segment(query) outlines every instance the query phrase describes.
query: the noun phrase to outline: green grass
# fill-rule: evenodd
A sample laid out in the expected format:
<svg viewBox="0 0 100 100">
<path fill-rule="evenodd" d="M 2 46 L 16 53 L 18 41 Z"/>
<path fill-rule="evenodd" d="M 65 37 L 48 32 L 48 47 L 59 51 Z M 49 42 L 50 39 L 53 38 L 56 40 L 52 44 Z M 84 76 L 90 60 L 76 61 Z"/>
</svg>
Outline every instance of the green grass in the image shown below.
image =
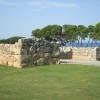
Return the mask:
<svg viewBox="0 0 100 100">
<path fill-rule="evenodd" d="M 100 100 L 100 67 L 91 66 L 79 65 L 69 65 L 71 64 L 65 65 L 65 64 L 63 65 L 59 65 L 43 66 L 26 68 L 22 69 L 18 69 L 13 67 L 9 67 L 0 65 L 0 100 Z"/>
</svg>

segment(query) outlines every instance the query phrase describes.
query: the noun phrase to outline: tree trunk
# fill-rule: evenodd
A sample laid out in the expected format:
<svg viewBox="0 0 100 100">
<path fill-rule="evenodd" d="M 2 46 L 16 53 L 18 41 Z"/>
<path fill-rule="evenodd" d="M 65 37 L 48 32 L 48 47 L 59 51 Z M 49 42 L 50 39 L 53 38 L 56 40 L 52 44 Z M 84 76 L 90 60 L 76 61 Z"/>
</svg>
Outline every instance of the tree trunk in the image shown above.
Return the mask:
<svg viewBox="0 0 100 100">
<path fill-rule="evenodd" d="M 72 42 L 70 40 L 70 46 L 72 46 Z"/>
<path fill-rule="evenodd" d="M 93 41 L 92 39 L 91 48 L 93 45 Z"/>
<path fill-rule="evenodd" d="M 79 46 L 79 38 L 78 40 L 78 48 Z"/>
<path fill-rule="evenodd" d="M 87 44 L 87 47 L 89 47 L 90 39 L 90 37 Z"/>
<path fill-rule="evenodd" d="M 72 42 L 72 47 L 74 47 L 74 42 Z"/>
<path fill-rule="evenodd" d="M 97 41 L 95 41 L 96 46 L 97 48 Z"/>
<path fill-rule="evenodd" d="M 81 40 L 81 48 L 82 46 L 82 38 Z"/>
</svg>

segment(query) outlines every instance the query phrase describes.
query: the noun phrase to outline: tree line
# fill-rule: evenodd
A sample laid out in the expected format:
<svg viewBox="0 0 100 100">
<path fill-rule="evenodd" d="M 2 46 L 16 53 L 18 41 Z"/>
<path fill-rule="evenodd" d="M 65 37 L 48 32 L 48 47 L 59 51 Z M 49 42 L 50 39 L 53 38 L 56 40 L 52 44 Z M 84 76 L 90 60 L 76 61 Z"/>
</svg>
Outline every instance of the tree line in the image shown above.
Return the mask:
<svg viewBox="0 0 100 100">
<path fill-rule="evenodd" d="M 90 41 L 91 43 L 91 47 L 93 43 L 97 43 L 99 41 L 100 43 L 100 22 L 95 25 L 90 25 L 86 27 L 87 26 L 81 25 L 72 25 L 66 24 L 62 26 L 58 25 L 49 25 L 41 29 L 36 29 L 32 31 L 32 36 L 34 36 L 38 38 L 45 38 L 47 40 L 51 41 L 52 39 L 62 42 L 62 41 L 65 42 L 70 43 L 71 46 L 74 46 L 74 43 L 77 43 L 77 45 L 82 47 L 83 45 L 83 40 L 87 40 L 87 46 L 88 48 Z"/>
<path fill-rule="evenodd" d="M 79 47 L 81 46 L 82 48 L 83 44 L 83 40 L 87 40 L 87 46 L 88 48 L 90 41 L 91 43 L 91 48 L 93 45 L 93 43 L 97 44 L 97 42 L 100 42 L 100 22 L 95 25 L 90 25 L 86 27 L 87 26 L 81 25 L 72 25 L 66 24 L 62 26 L 60 25 L 49 25 L 41 29 L 36 29 L 32 31 L 32 36 L 34 36 L 38 38 L 44 38 L 49 41 L 53 41 L 52 40 L 60 43 L 61 44 L 68 43 L 71 45 L 69 46 L 74 46 L 74 43 L 77 43 L 78 48 Z M 7 38 L 9 39 L 4 39 L 0 40 L 0 43 L 6 43 L 13 44 L 19 40 L 17 39 L 19 39 L 24 37 L 14 36 L 16 37 Z"/>
<path fill-rule="evenodd" d="M 2 39 L 1 38 L 0 43 L 7 44 L 15 44 L 13 43 L 18 42 L 19 38 L 20 39 L 24 37 L 15 36 L 13 37 L 11 37 L 7 39 Z"/>
</svg>

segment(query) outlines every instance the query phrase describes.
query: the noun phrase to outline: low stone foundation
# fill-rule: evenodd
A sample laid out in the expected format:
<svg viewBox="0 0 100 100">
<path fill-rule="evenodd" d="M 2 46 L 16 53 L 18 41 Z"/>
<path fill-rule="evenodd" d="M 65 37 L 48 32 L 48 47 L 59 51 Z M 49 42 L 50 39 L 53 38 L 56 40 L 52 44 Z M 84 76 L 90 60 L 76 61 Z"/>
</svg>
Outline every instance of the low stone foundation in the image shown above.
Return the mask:
<svg viewBox="0 0 100 100">
<path fill-rule="evenodd" d="M 25 39 L 20 39 L 17 43 L 13 44 L 0 44 L 0 64 L 11 66 L 14 66 L 20 68 L 31 66 L 47 65 L 51 64 L 55 64 L 59 63 L 59 57 L 60 53 L 59 46 L 56 44 L 50 42 L 43 39 L 31 38 L 23 38 Z"/>
<path fill-rule="evenodd" d="M 73 47 L 75 48 L 71 48 L 67 47 L 69 48 L 65 47 L 62 47 L 61 49 L 60 47 L 61 57 L 63 60 L 64 58 L 63 55 L 65 56 L 67 60 L 68 59 L 81 60 L 96 60 L 100 61 L 100 47 L 92 48 L 79 48 Z M 63 54 L 62 56 L 62 52 Z"/>
</svg>

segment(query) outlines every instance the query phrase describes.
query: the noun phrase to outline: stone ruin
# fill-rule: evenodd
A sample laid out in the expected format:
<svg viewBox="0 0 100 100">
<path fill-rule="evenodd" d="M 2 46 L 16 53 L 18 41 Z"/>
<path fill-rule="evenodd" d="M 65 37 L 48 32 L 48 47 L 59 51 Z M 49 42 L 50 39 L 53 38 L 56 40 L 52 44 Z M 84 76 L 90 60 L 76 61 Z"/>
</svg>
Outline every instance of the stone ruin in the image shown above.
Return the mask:
<svg viewBox="0 0 100 100">
<path fill-rule="evenodd" d="M 69 47 L 60 47 L 59 49 L 59 45 L 54 42 L 50 42 L 45 40 L 46 39 L 39 39 L 34 37 L 32 38 L 26 38 L 20 39 L 14 44 L 0 44 L 0 64 L 4 65 L 13 66 L 18 68 L 22 68 L 26 67 L 35 66 L 45 65 L 56 64 L 60 63 L 60 59 L 66 59 L 83 60 L 96 60 L 100 61 L 100 47 L 92 48 L 79 48 L 73 47 L 75 48 Z"/>
<path fill-rule="evenodd" d="M 20 68 L 32 66 L 38 66 L 43 65 L 58 64 L 59 62 L 59 56 L 60 54 L 59 45 L 53 42 L 46 41 L 45 39 L 39 39 L 34 37 L 32 38 L 26 38 L 20 39 L 14 44 L 0 44 L 0 64 L 5 65 L 12 66 L 16 66 L 14 67 Z"/>
<path fill-rule="evenodd" d="M 85 48 L 80 48 L 72 47 L 74 48 L 70 47 L 61 47 L 60 50 L 61 54 L 60 52 L 60 58 L 63 59 L 67 59 L 80 60 L 96 60 L 100 61 L 100 47 L 90 48 L 91 47 Z"/>
</svg>

